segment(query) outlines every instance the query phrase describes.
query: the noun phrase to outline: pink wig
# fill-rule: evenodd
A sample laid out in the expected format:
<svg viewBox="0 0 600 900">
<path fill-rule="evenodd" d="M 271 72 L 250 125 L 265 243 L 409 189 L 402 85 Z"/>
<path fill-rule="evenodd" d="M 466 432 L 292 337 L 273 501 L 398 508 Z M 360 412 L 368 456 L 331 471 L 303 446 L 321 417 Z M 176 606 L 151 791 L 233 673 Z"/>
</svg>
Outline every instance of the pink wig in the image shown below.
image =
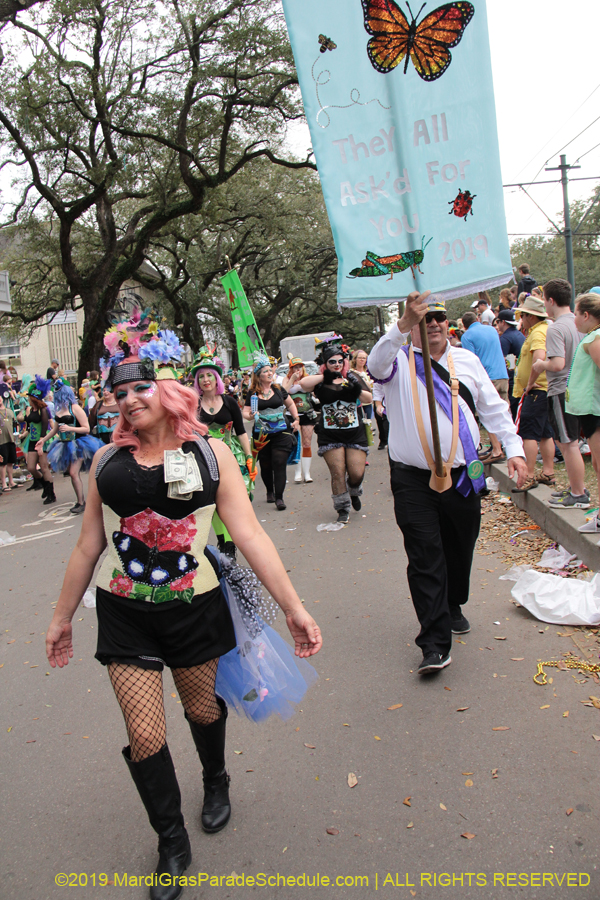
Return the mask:
<svg viewBox="0 0 600 900">
<path fill-rule="evenodd" d="M 182 441 L 193 441 L 200 435 L 205 435 L 208 431 L 207 426 L 200 423 L 197 418 L 198 404 L 198 397 L 192 389 L 184 386 L 174 380 L 160 380 L 156 382 L 161 403 L 167 414 L 168 421 L 176 436 Z M 128 447 L 137 452 L 140 448 L 140 440 L 131 425 L 121 414 L 113 433 L 113 443 L 120 447 Z"/>
<path fill-rule="evenodd" d="M 341 371 L 341 377 L 346 377 L 350 368 L 350 362 L 348 358 L 344 358 L 343 365 Z M 320 366 L 320 371 L 323 375 L 327 369 L 326 363 Z M 333 370 L 328 370 L 331 371 Z"/>
<path fill-rule="evenodd" d="M 209 369 L 210 373 L 214 375 L 216 380 L 216 394 L 220 395 L 224 393 L 224 384 L 219 374 L 215 369 L 205 366 L 198 370 L 195 375 L 194 382 L 194 386 L 199 396 L 202 396 L 202 391 L 199 385 L 199 377 L 203 368 L 205 369 Z"/>
</svg>

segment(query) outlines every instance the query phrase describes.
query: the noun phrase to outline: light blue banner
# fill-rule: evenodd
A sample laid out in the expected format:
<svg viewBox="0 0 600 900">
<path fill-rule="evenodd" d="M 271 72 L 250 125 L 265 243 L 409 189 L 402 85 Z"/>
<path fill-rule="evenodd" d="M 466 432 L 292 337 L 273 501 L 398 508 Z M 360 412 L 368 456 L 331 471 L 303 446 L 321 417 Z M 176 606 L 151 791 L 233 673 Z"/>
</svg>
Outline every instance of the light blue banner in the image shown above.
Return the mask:
<svg viewBox="0 0 600 900">
<path fill-rule="evenodd" d="M 429 289 L 447 299 L 505 284 L 512 278 L 500 169 L 485 1 L 424 4 L 414 20 L 407 3 L 388 0 L 282 0 L 323 192 L 338 255 L 338 302 L 349 307 L 402 301 L 413 289 Z"/>
</svg>

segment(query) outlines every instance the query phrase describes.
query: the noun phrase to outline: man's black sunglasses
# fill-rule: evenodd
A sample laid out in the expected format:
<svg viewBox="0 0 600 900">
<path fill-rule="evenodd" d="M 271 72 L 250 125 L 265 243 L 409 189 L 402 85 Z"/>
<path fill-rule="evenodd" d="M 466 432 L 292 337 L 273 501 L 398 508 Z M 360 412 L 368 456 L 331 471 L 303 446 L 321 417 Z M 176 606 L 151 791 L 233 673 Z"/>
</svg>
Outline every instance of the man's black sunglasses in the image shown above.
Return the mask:
<svg viewBox="0 0 600 900">
<path fill-rule="evenodd" d="M 442 323 L 447 321 L 447 316 L 445 312 L 441 311 L 426 313 L 425 318 L 426 324 L 430 324 L 434 320 L 438 323 Z"/>
</svg>

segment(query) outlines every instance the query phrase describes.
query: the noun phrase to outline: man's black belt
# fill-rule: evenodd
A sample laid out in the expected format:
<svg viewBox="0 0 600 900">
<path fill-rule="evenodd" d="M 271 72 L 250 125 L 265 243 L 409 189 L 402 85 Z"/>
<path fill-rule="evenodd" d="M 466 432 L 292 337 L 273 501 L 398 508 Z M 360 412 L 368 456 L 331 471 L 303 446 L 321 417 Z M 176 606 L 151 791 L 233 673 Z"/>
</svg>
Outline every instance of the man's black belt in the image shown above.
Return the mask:
<svg viewBox="0 0 600 900">
<path fill-rule="evenodd" d="M 406 471 L 417 473 L 425 473 L 429 475 L 431 474 L 430 468 L 422 468 L 409 465 L 394 460 L 390 458 L 390 464 L 392 468 L 397 468 Z M 452 468 L 452 472 L 459 472 L 466 467 L 463 465 Z"/>
</svg>

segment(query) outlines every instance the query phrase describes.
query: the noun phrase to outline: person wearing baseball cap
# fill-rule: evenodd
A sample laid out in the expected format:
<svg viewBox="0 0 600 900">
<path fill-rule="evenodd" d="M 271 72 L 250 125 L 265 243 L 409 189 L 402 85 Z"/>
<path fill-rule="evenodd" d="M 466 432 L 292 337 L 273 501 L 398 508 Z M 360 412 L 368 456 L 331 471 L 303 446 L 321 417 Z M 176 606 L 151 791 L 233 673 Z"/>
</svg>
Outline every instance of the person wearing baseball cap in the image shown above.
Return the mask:
<svg viewBox="0 0 600 900">
<path fill-rule="evenodd" d="M 513 385 L 513 396 L 519 399 L 519 407 L 516 420 L 518 434 L 522 438 L 528 467 L 528 477 L 524 484 L 519 487 L 513 488 L 511 492 L 526 492 L 542 484 L 550 486 L 555 484 L 554 471 L 554 434 L 548 420 L 548 404 L 547 399 L 548 383 L 545 371 L 539 372 L 537 368 L 532 368 L 535 362 L 546 359 L 546 335 L 548 328 L 548 317 L 543 300 L 531 295 L 526 297 L 522 305 L 514 310 L 516 318 L 521 321 L 523 331 L 528 333 L 522 347 Z M 539 444 L 544 469 L 539 477 L 535 478 L 535 466 Z"/>
</svg>

